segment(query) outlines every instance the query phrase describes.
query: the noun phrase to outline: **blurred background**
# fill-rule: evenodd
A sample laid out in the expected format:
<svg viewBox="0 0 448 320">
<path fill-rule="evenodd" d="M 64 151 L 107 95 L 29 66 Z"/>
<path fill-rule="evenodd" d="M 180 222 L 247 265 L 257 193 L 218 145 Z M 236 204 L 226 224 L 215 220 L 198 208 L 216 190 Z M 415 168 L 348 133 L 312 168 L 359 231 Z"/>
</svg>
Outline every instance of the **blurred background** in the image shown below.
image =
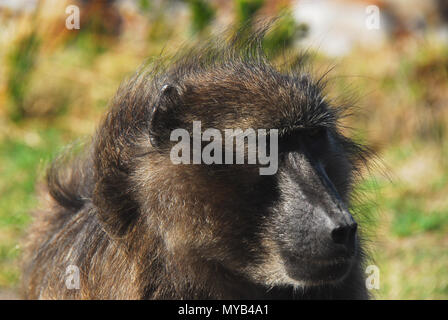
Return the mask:
<svg viewBox="0 0 448 320">
<path fill-rule="evenodd" d="M 276 28 L 267 35 L 264 45 L 271 59 L 285 58 L 284 50 L 293 57 L 300 50 L 312 53 L 315 71 L 322 73 L 331 69 L 327 77 L 330 81 L 329 95 L 343 100 L 355 101 L 359 112 L 344 121 L 348 135 L 371 146 L 379 158 L 356 186 L 361 195 L 355 203 L 355 212 L 362 214 L 373 257 L 369 263 L 377 265 L 380 271 L 380 287 L 371 291 L 377 299 L 448 299 L 448 1 L 444 0 L 311 0 L 170 0 L 0 0 L 0 298 L 16 298 L 19 279 L 20 242 L 30 221 L 30 211 L 37 207 L 36 184 L 44 176 L 46 165 L 70 142 L 85 138 L 94 132 L 95 127 L 122 80 L 129 76 L 145 59 L 171 52 L 185 42 L 201 39 L 231 26 L 249 25 L 252 18 L 266 18 L 281 15 Z M 65 9 L 70 5 L 77 5 L 80 15 L 79 29 L 65 27 L 74 26 L 73 11 Z"/>
</svg>

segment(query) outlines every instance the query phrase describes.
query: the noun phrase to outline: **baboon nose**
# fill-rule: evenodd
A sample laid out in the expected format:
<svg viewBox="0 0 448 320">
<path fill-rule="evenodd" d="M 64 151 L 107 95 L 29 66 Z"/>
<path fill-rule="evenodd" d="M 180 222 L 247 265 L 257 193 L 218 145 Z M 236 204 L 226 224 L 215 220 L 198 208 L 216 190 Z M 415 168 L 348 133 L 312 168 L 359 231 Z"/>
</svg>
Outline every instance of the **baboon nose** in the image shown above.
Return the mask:
<svg viewBox="0 0 448 320">
<path fill-rule="evenodd" d="M 357 226 L 357 222 L 352 222 L 354 223 L 346 224 L 348 225 L 339 226 L 332 230 L 331 235 L 332 239 L 335 243 L 340 244 L 346 246 L 349 250 L 353 250 L 353 249 L 355 245 L 355 241 Z"/>
</svg>

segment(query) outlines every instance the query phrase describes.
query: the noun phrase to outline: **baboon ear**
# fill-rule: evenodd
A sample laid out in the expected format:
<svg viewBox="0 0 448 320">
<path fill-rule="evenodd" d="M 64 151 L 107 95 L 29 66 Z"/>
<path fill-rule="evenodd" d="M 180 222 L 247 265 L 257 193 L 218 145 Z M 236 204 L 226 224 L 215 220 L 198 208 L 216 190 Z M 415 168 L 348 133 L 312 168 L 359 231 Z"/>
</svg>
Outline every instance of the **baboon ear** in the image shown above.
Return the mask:
<svg viewBox="0 0 448 320">
<path fill-rule="evenodd" d="M 170 131 L 176 127 L 175 112 L 176 108 L 181 104 L 180 89 L 176 85 L 170 84 L 165 84 L 161 89 L 157 100 L 152 109 L 149 124 L 150 143 L 156 148 L 160 148 L 164 142 L 169 141 Z"/>
</svg>

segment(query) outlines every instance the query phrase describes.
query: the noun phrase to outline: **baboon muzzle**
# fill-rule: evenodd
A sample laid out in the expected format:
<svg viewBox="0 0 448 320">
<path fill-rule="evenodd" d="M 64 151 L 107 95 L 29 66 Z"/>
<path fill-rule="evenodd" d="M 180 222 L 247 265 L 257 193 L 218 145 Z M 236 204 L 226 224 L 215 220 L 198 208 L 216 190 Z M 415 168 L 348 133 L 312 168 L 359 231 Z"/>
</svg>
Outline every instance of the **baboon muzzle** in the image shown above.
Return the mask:
<svg viewBox="0 0 448 320">
<path fill-rule="evenodd" d="M 281 255 L 284 260 L 286 268 L 291 277 L 299 279 L 332 281 L 345 275 L 350 268 L 352 259 L 356 252 L 356 237 L 357 225 L 328 175 L 323 164 L 305 152 L 290 152 L 285 158 L 285 170 L 280 174 L 279 187 L 281 191 L 280 209 L 277 218 L 277 233 L 281 250 Z"/>
</svg>

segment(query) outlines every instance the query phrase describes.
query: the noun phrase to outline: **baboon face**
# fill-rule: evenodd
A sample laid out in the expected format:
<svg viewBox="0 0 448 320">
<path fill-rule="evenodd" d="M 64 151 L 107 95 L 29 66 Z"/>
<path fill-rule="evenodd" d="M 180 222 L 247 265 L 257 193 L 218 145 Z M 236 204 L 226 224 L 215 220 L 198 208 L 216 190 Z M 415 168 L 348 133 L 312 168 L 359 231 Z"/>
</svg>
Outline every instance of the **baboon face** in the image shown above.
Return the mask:
<svg viewBox="0 0 448 320">
<path fill-rule="evenodd" d="M 244 33 L 227 43 L 218 39 L 179 53 L 176 57 L 144 67 L 132 78 L 121 86 L 109 110 L 93 138 L 92 146 L 79 156 L 59 159 L 49 168 L 45 198 L 48 208 L 39 217 L 32 230 L 26 251 L 23 285 L 29 298 L 151 298 L 155 299 L 232 298 L 367 298 L 361 267 L 363 255 L 357 239 L 357 226 L 348 210 L 352 181 L 368 153 L 365 149 L 342 135 L 338 123 L 345 109 L 324 98 L 324 79 L 314 80 L 294 63 L 284 71 L 276 69 L 261 51 L 262 32 L 250 37 Z M 80 266 L 81 290 L 67 290 L 62 277 L 67 264 Z M 210 144 L 239 130 L 235 139 L 214 145 L 213 156 L 217 161 L 205 162 L 203 156 Z M 192 148 L 179 149 L 189 162 L 173 161 L 173 151 L 184 138 Z M 257 161 L 249 161 L 254 150 L 250 147 L 251 131 L 255 133 Z M 198 121 L 202 135 L 198 142 L 195 138 Z M 238 137 L 245 136 L 245 146 L 238 148 Z M 181 134 L 182 139 L 172 140 L 174 131 Z M 198 163 L 194 155 L 198 151 L 201 156 Z M 277 162 L 272 167 L 265 159 Z M 233 148 L 231 157 L 227 158 L 228 150 Z"/>
<path fill-rule="evenodd" d="M 158 152 L 149 168 L 142 174 L 147 176 L 149 171 L 151 183 L 166 185 L 163 195 L 157 192 L 151 196 L 166 199 L 171 209 L 180 206 L 179 216 L 173 217 L 169 211 L 163 226 L 165 242 L 174 255 L 201 257 L 263 285 L 270 286 L 282 285 L 307 286 L 337 282 L 347 275 L 357 254 L 357 225 L 347 208 L 352 177 L 356 166 L 357 146 L 338 132 L 338 110 L 328 105 L 322 97 L 321 84 L 314 82 L 307 76 L 284 75 L 269 67 L 242 63 L 229 69 L 216 69 L 158 85 L 160 94 L 155 104 L 150 130 L 152 144 Z M 174 145 L 169 140 L 170 131 L 180 127 L 191 132 L 193 121 L 201 121 L 202 128 L 231 129 L 278 129 L 278 171 L 272 175 L 259 175 L 259 164 L 196 165 L 170 164 L 162 172 L 156 163 L 168 162 L 169 149 Z M 193 208 L 189 213 L 187 207 Z"/>
<path fill-rule="evenodd" d="M 350 173 L 349 169 L 350 165 L 344 157 L 345 152 L 338 145 L 331 130 L 319 128 L 309 132 L 305 131 L 294 134 L 287 138 L 287 146 L 280 155 L 281 159 L 280 171 L 276 178 L 277 187 L 279 192 L 271 213 L 269 231 L 271 242 L 275 243 L 276 255 L 280 257 L 285 275 L 300 284 L 311 285 L 333 282 L 340 280 L 347 274 L 350 269 L 357 250 L 357 225 L 347 208 L 344 200 L 347 196 L 348 181 Z"/>
</svg>

